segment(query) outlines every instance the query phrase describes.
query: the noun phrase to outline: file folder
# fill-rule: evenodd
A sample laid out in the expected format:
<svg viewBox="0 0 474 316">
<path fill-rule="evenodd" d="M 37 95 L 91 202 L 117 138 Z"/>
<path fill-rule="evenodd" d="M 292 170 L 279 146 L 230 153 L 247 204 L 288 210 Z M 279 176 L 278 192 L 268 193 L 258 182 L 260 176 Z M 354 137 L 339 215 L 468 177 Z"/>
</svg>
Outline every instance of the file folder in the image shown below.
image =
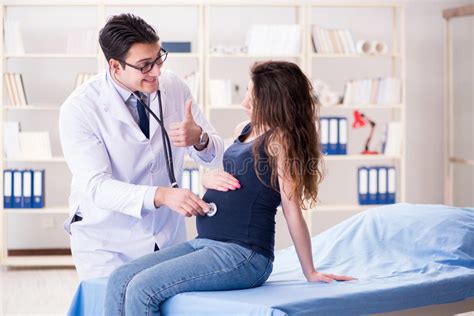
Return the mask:
<svg viewBox="0 0 474 316">
<path fill-rule="evenodd" d="M 199 195 L 201 190 L 200 190 L 199 171 L 198 169 L 192 169 L 191 172 L 191 191 L 196 194 Z"/>
<path fill-rule="evenodd" d="M 377 204 L 378 198 L 378 182 L 377 184 L 378 177 L 377 175 L 378 173 L 376 168 L 371 167 L 368 172 L 369 176 L 369 191 L 368 204 Z"/>
<path fill-rule="evenodd" d="M 182 188 L 191 190 L 191 178 L 190 169 L 185 169 L 183 170 L 182 179 Z"/>
<path fill-rule="evenodd" d="M 338 121 L 338 154 L 341 155 L 346 155 L 347 153 L 347 132 L 348 134 L 347 125 L 347 119 L 345 118 L 339 118 Z"/>
<path fill-rule="evenodd" d="M 358 197 L 359 203 L 360 205 L 364 205 L 368 204 L 368 169 L 365 167 L 361 167 L 359 168 L 358 169 Z"/>
<path fill-rule="evenodd" d="M 23 194 L 23 208 L 32 208 L 32 198 L 33 182 L 32 180 L 33 176 L 33 172 L 30 170 L 23 170 L 22 173 L 22 182 L 23 186 L 22 190 Z"/>
<path fill-rule="evenodd" d="M 329 144 L 329 122 L 327 118 L 320 118 L 320 123 L 321 143 L 321 150 L 322 154 L 326 155 L 328 154 Z"/>
<path fill-rule="evenodd" d="M 19 170 L 14 170 L 13 173 L 13 208 L 22 208 L 22 172 Z"/>
<path fill-rule="evenodd" d="M 338 152 L 338 119 L 336 118 L 329 118 L 329 145 L 328 154 L 331 155 L 336 155 Z"/>
<path fill-rule="evenodd" d="M 13 174 L 12 170 L 4 170 L 4 174 L 3 172 L 4 178 L 3 186 L 4 190 L 4 198 L 3 202 L 4 204 L 4 208 L 13 208 Z"/>
<path fill-rule="evenodd" d="M 396 171 L 394 167 L 389 167 L 387 173 L 388 173 L 388 177 L 387 192 L 388 192 L 387 199 L 387 204 L 394 204 L 396 200 Z"/>
<path fill-rule="evenodd" d="M 388 179 L 387 172 L 388 168 L 386 167 L 379 167 L 378 170 L 378 204 L 387 204 L 388 199 L 387 192 L 387 185 Z"/>
<path fill-rule="evenodd" d="M 33 173 L 33 199 L 32 208 L 40 208 L 44 207 L 44 170 L 35 170 Z"/>
<path fill-rule="evenodd" d="M 191 51 L 191 42 L 162 42 L 162 48 L 169 52 L 188 53 L 192 52 Z"/>
</svg>

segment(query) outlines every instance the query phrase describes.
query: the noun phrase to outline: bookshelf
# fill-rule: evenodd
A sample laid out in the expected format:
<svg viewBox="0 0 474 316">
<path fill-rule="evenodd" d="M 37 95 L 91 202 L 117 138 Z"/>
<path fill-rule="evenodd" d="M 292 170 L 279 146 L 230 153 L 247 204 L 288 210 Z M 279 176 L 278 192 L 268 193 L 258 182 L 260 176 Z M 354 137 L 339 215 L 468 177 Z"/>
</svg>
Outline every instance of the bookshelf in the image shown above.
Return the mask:
<svg viewBox="0 0 474 316">
<path fill-rule="evenodd" d="M 196 98 L 207 118 L 214 125 L 224 141 L 230 138 L 236 124 L 247 118 L 239 104 L 243 98 L 248 78 L 249 67 L 253 62 L 271 59 L 297 62 L 310 79 L 314 79 L 321 63 L 344 69 L 349 69 L 356 64 L 375 71 L 374 76 L 380 76 L 376 70 L 380 67 L 387 70 L 387 74 L 399 78 L 402 86 L 401 103 L 381 106 L 376 104 L 352 105 L 340 104 L 328 107 L 321 107 L 320 114 L 346 115 L 349 119 L 352 112 L 357 109 L 377 118 L 400 121 L 402 128 L 402 149 L 400 155 L 361 155 L 355 147 L 349 147 L 348 155 L 331 155 L 324 158 L 330 177 L 340 169 L 350 175 L 347 179 L 351 189 L 357 192 L 355 178 L 358 166 L 390 163 L 397 165 L 397 202 L 405 202 L 406 180 L 406 123 L 404 6 L 385 2 L 360 4 L 328 1 L 315 1 L 265 0 L 257 2 L 248 0 L 194 0 L 162 1 L 142 0 L 135 2 L 124 0 L 111 0 L 101 1 L 5 0 L 0 6 L 0 39 L 3 43 L 3 28 L 11 7 L 17 11 L 34 8 L 47 9 L 58 7 L 74 10 L 88 8 L 93 14 L 91 25 L 98 30 L 104 25 L 107 16 L 122 12 L 129 12 L 139 15 L 152 24 L 156 21 L 160 21 L 158 32 L 162 40 L 174 40 L 175 31 L 192 34 L 192 53 L 170 53 L 165 66 L 184 76 L 189 69 L 196 71 L 199 84 Z M 387 53 L 378 55 L 354 54 L 314 53 L 310 26 L 320 23 L 317 12 L 329 9 L 333 12 L 348 10 L 356 13 L 374 10 L 380 10 L 391 16 L 383 29 L 391 34 L 390 49 Z M 249 25 L 256 24 L 297 24 L 300 28 L 300 49 L 298 53 L 280 54 L 249 54 L 238 52 L 232 54 L 215 52 L 212 48 L 219 44 L 244 45 Z M 0 238 L 0 264 L 8 266 L 72 266 L 71 256 L 7 256 L 7 232 L 9 219 L 13 216 L 31 216 L 54 215 L 66 217 L 68 213 L 67 196 L 63 196 L 64 203 L 48 204 L 42 209 L 3 209 L 3 202 L 0 209 L 0 226 L 2 230 Z M 99 71 L 105 68 L 106 63 L 98 47 L 97 53 L 67 53 L 56 50 L 20 53 L 12 53 L 3 48 L 0 52 L 1 63 L 0 68 L 2 74 L 10 71 L 10 62 L 42 64 L 50 62 L 87 63 L 88 67 L 84 72 Z M 314 209 L 305 212 L 310 230 L 314 235 L 311 222 L 320 214 L 332 215 L 336 212 L 358 212 L 373 206 L 357 204 L 357 199 L 335 200 L 331 201 L 325 197 L 341 190 L 337 185 L 331 184 L 321 189 L 321 204 Z M 57 117 L 62 101 L 32 102 L 26 106 L 7 104 L 3 88 L 0 92 L 2 103 L 0 118 L 1 126 L 12 115 L 19 118 L 37 115 L 48 117 Z M 239 91 L 232 90 L 232 101 L 230 105 L 210 104 L 209 80 L 224 77 L 228 75 L 236 75 L 231 81 L 239 86 Z M 55 150 L 51 159 L 5 159 L 2 154 L 0 161 L 2 169 L 34 165 L 40 168 L 66 168 L 62 152 Z M 169 28 L 177 23 L 171 19 L 179 12 L 190 18 L 191 30 Z M 344 77 L 335 78 L 341 88 L 346 80 L 350 79 L 352 74 L 348 70 Z M 46 186 L 56 182 L 46 174 Z M 184 167 L 191 168 L 196 166 L 190 161 L 185 161 Z M 69 180 L 54 185 L 70 187 Z M 66 98 L 73 89 L 65 89 L 63 94 Z M 321 73 L 321 78 L 332 74 L 327 70 Z M 226 12 L 232 12 L 223 21 L 222 14 Z M 215 26 L 223 23 L 227 26 L 225 30 Z M 186 225 L 193 231 L 194 220 Z M 4 146 L 2 137 L 0 144 L 2 152 Z M 376 33 L 380 30 L 364 30 Z M 4 86 L 3 75 L 0 82 Z M 32 86 L 30 81 L 27 90 Z M 3 180 L 0 185 L 3 190 Z"/>
</svg>

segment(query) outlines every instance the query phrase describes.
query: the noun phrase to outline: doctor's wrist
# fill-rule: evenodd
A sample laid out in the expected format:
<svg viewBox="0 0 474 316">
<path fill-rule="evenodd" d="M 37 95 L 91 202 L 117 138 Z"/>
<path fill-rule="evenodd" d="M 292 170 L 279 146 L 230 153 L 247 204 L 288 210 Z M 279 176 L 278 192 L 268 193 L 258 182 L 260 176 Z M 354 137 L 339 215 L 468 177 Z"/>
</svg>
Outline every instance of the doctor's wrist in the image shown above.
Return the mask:
<svg viewBox="0 0 474 316">
<path fill-rule="evenodd" d="M 164 198 L 165 200 L 166 190 L 169 188 L 163 187 L 158 187 L 155 192 L 154 199 L 154 204 L 155 208 L 159 208 L 160 206 L 164 205 Z"/>
</svg>

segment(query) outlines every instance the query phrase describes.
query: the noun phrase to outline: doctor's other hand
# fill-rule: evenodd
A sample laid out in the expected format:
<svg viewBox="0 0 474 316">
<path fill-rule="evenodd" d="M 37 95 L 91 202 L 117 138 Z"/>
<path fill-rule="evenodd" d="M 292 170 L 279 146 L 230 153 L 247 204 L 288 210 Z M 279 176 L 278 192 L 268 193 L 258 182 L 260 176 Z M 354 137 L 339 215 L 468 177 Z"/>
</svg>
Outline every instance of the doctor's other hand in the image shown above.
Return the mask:
<svg viewBox="0 0 474 316">
<path fill-rule="evenodd" d="M 177 147 L 185 147 L 192 146 L 198 144 L 201 132 L 201 128 L 194 120 L 192 113 L 192 100 L 187 100 L 185 106 L 185 113 L 184 118 L 182 122 L 178 122 L 172 123 L 169 126 L 170 129 L 168 134 L 172 143 Z"/>
<path fill-rule="evenodd" d="M 234 177 L 229 173 L 222 170 L 211 170 L 203 175 L 202 181 L 202 185 L 207 189 L 212 189 L 225 192 L 231 190 L 235 190 L 241 188 L 240 182 Z"/>
<path fill-rule="evenodd" d="M 335 274 L 324 273 L 316 271 L 311 271 L 306 277 L 309 282 L 321 282 L 330 283 L 334 281 L 347 281 L 354 280 L 354 278 L 349 276 L 333 275 Z"/>
<path fill-rule="evenodd" d="M 207 212 L 209 212 L 209 208 L 206 202 L 201 199 L 194 193 L 187 189 L 177 188 L 159 187 L 155 193 L 155 200 L 154 198 L 155 207 L 158 207 L 162 205 L 165 205 L 184 216 L 188 217 L 201 215 L 202 216 L 206 215 Z"/>
</svg>

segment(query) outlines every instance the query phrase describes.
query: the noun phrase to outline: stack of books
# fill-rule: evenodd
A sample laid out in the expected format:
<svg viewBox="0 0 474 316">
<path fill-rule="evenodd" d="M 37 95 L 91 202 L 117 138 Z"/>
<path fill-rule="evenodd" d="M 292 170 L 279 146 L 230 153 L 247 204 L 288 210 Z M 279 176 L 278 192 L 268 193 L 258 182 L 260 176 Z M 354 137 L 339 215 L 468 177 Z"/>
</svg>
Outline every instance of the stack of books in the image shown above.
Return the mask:
<svg viewBox="0 0 474 316">
<path fill-rule="evenodd" d="M 400 79 L 388 77 L 386 78 L 379 78 L 356 80 L 350 80 L 346 82 L 345 86 L 343 102 L 344 105 L 366 105 L 370 104 L 377 105 L 396 105 L 400 104 L 401 96 L 401 84 Z"/>
<path fill-rule="evenodd" d="M 246 43 L 248 54 L 255 55 L 275 55 L 280 56 L 301 54 L 301 43 L 300 26 L 295 24 L 283 25 L 255 25 L 251 26 L 247 34 Z"/>
<path fill-rule="evenodd" d="M 356 54 L 357 52 L 355 44 L 353 39 L 352 34 L 349 29 L 325 29 L 317 25 L 312 25 L 312 38 L 313 48 L 316 53 L 327 54 L 341 54 L 345 55 L 350 54 Z"/>
<path fill-rule="evenodd" d="M 18 73 L 4 73 L 4 79 L 9 100 L 10 105 L 15 106 L 25 106 L 28 104 L 26 94 L 26 92 L 23 79 L 22 74 Z"/>
</svg>

